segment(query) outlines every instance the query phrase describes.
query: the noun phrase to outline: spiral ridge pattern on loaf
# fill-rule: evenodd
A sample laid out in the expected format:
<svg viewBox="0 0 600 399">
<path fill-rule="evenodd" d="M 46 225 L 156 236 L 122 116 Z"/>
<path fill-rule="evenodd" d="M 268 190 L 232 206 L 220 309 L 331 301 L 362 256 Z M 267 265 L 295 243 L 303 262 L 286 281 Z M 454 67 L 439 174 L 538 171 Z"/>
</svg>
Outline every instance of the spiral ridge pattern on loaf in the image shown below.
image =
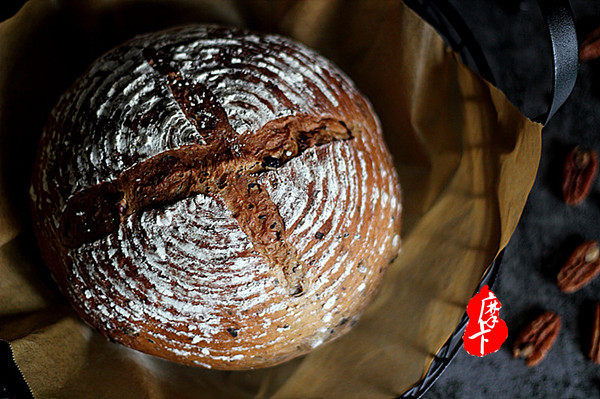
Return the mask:
<svg viewBox="0 0 600 399">
<path fill-rule="evenodd" d="M 61 98 L 44 130 L 32 181 L 32 207 L 42 253 L 59 284 L 81 316 L 108 337 L 144 352 L 189 364 L 226 369 L 244 369 L 272 365 L 294 357 L 342 334 L 352 325 L 376 289 L 386 266 L 399 249 L 400 192 L 396 174 L 372 108 L 338 67 L 302 45 L 277 35 L 261 35 L 235 29 L 212 26 L 191 26 L 140 36 L 102 56 Z M 276 206 L 285 226 L 285 237 L 305 266 L 306 291 L 299 297 L 291 297 L 245 233 L 223 197 L 215 194 L 201 193 L 126 217 L 113 233 L 75 248 L 66 248 L 61 242 L 59 224 L 68 200 L 79 191 L 116 179 L 125 171 L 161 153 L 191 145 L 206 146 L 215 141 L 215 116 L 208 111 L 191 121 L 168 85 L 168 76 L 143 55 L 150 48 L 189 82 L 208 88 L 209 100 L 222 107 L 235 134 L 226 138 L 233 153 L 268 123 L 279 118 L 312 116 L 337 120 L 352 132 L 352 139 L 310 147 L 281 166 L 258 173 L 255 178 Z"/>
</svg>

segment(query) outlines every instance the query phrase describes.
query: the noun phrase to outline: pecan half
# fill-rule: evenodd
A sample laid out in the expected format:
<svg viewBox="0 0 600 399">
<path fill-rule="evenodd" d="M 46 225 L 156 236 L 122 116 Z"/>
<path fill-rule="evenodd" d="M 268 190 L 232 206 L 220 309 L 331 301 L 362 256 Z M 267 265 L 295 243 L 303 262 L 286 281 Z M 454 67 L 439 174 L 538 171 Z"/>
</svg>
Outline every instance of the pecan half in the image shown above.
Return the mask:
<svg viewBox="0 0 600 399">
<path fill-rule="evenodd" d="M 525 362 L 528 367 L 534 366 L 543 360 L 547 353 L 551 348 L 557 336 L 561 326 L 561 318 L 553 312 L 547 311 L 531 322 L 528 326 L 524 328 L 515 341 L 513 347 L 513 357 L 519 357 L 527 359 Z"/>
<path fill-rule="evenodd" d="M 600 303 L 597 302 L 595 306 L 593 324 L 592 329 L 591 342 L 589 356 L 592 361 L 597 364 L 600 364 Z"/>
<path fill-rule="evenodd" d="M 557 279 L 557 283 L 562 292 L 569 293 L 576 291 L 588 283 L 600 273 L 600 250 L 597 241 L 587 241 L 576 248 L 558 274 Z"/>
<path fill-rule="evenodd" d="M 579 48 L 579 59 L 582 61 L 587 61 L 595 59 L 600 57 L 600 27 L 588 34 L 586 38 L 581 44 Z"/>
<path fill-rule="evenodd" d="M 583 150 L 577 147 L 569 153 L 565 160 L 563 171 L 562 193 L 564 201 L 569 205 L 576 205 L 582 202 L 587 196 L 590 190 L 598 169 L 598 157 L 595 151 L 591 150 Z"/>
</svg>

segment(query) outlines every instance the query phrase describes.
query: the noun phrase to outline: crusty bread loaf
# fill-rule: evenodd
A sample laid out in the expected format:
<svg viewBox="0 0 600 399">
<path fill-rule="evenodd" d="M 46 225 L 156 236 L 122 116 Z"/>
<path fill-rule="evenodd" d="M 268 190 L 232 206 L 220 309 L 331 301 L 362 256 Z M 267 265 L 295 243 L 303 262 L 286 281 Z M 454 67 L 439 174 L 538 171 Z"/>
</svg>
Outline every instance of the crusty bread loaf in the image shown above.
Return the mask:
<svg viewBox="0 0 600 399">
<path fill-rule="evenodd" d="M 387 265 L 400 248 L 400 193 L 397 177 L 371 106 L 339 69 L 314 52 L 289 39 L 216 26 L 189 26 L 140 36 L 102 56 L 60 99 L 43 131 L 33 175 L 31 194 L 36 234 L 45 260 L 61 288 L 81 317 L 110 339 L 150 354 L 188 364 L 223 369 L 249 369 L 277 364 L 308 351 L 348 330 L 373 294 Z"/>
</svg>

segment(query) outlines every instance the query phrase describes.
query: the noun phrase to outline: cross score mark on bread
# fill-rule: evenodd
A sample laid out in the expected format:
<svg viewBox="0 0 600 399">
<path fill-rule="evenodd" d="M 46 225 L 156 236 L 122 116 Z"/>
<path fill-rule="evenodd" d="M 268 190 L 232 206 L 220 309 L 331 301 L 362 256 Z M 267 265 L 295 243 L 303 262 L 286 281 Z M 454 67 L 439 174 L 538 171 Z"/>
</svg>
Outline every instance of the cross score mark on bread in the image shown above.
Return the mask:
<svg viewBox="0 0 600 399">
<path fill-rule="evenodd" d="M 290 295 L 298 296 L 304 293 L 303 278 L 306 268 L 299 259 L 297 250 L 288 242 L 284 223 L 277 207 L 257 180 L 257 174 L 283 165 L 309 148 L 329 143 L 336 140 L 349 140 L 353 135 L 344 122 L 327 117 L 319 118 L 307 115 L 286 116 L 269 122 L 253 134 L 245 137 L 240 143 L 237 134 L 230 124 L 226 113 L 210 91 L 204 85 L 190 81 L 172 67 L 165 54 L 148 47 L 143 54 L 150 65 L 167 80 L 170 90 L 184 114 L 205 140 L 206 145 L 195 144 L 164 152 L 148 159 L 121 173 L 116 180 L 99 184 L 75 193 L 69 200 L 61 218 L 60 229 L 65 247 L 75 248 L 87 242 L 94 241 L 116 231 L 125 217 L 198 194 L 218 193 L 253 244 L 254 249 L 268 261 L 279 281 L 283 283 Z"/>
</svg>

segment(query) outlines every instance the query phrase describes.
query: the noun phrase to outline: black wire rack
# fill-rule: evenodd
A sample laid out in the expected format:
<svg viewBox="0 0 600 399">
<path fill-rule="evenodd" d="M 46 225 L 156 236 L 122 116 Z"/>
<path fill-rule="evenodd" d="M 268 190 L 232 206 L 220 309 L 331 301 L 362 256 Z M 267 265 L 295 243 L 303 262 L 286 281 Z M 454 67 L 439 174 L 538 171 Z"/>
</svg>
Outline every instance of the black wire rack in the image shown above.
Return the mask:
<svg viewBox="0 0 600 399">
<path fill-rule="evenodd" d="M 461 318 L 454 331 L 439 351 L 438 351 L 424 377 L 418 383 L 398 397 L 404 399 L 412 399 L 421 398 L 430 387 L 435 383 L 456 356 L 462 345 L 462 337 L 469 319 L 466 312 Z M 475 292 L 479 291 L 484 285 L 488 285 L 492 290 L 498 276 L 504 252 L 505 251 L 501 251 L 489 268 L 488 268 Z"/>
</svg>

